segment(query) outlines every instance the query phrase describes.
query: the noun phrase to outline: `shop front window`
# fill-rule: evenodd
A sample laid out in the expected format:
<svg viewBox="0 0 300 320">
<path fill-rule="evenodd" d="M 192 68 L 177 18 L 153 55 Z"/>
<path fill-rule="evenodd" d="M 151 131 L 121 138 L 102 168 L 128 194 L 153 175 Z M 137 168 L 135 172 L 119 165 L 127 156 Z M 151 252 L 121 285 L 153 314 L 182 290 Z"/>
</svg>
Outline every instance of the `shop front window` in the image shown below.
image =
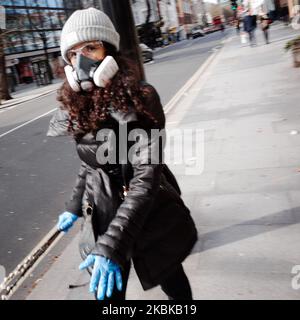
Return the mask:
<svg viewBox="0 0 300 320">
<path fill-rule="evenodd" d="M 81 6 L 80 0 L 75 0 L 71 1 L 66 2 L 68 1 L 65 2 L 65 7 L 68 8 L 80 8 Z M 93 0 L 90 0 L 91 4 L 92 6 L 93 4 Z"/>
<path fill-rule="evenodd" d="M 13 4 L 12 0 L 3 0 L 5 1 L 1 1 L 1 5 L 5 5 L 4 6 L 6 5 L 9 6 L 13 5 Z"/>
<path fill-rule="evenodd" d="M 6 11 L 6 27 L 8 30 L 12 29 L 16 29 L 18 28 L 17 21 L 15 17 L 15 11 L 12 9 L 7 8 Z"/>
<path fill-rule="evenodd" d="M 36 48 L 39 49 L 44 49 L 44 47 L 43 40 L 42 40 L 44 36 L 43 34 L 39 34 L 38 32 L 34 32 L 33 34 L 35 39 Z"/>
<path fill-rule="evenodd" d="M 14 53 L 14 48 L 13 48 L 7 38 L 4 42 L 4 52 L 6 55 Z"/>
<path fill-rule="evenodd" d="M 61 10 L 60 10 L 58 11 L 57 12 L 57 16 L 59 19 L 62 25 L 62 27 L 65 23 L 67 19 L 67 17 L 65 11 Z"/>
<path fill-rule="evenodd" d="M 18 27 L 19 28 L 26 29 L 30 29 L 31 27 L 27 12 L 25 9 L 16 9 L 15 12 L 15 17 L 16 24 Z"/>
<path fill-rule="evenodd" d="M 65 6 L 64 1 L 65 0 L 56 0 L 57 3 L 57 7 L 63 8 Z"/>
<path fill-rule="evenodd" d="M 44 29 L 50 29 L 54 28 L 52 26 L 51 15 L 50 15 L 48 10 L 41 10 L 40 12 L 41 20 L 41 24 L 42 22 L 41 27 Z"/>
<path fill-rule="evenodd" d="M 11 53 L 14 53 L 23 52 L 24 50 L 20 34 L 14 33 L 9 33 L 6 37 L 6 42 L 5 40 L 6 45 L 6 49 Z"/>
<path fill-rule="evenodd" d="M 62 23 L 60 19 L 60 11 L 56 10 L 50 10 L 49 9 L 48 14 L 51 19 L 53 28 L 56 29 L 61 29 L 62 27 Z"/>
<path fill-rule="evenodd" d="M 13 4 L 16 6 L 25 6 L 25 1 L 23 0 L 13 0 Z"/>
<path fill-rule="evenodd" d="M 33 29 L 61 29 L 66 20 L 66 15 L 64 11 L 62 10 L 42 10 L 30 9 L 29 12 L 30 19 L 33 26 Z"/>
<path fill-rule="evenodd" d="M 37 46 L 36 46 L 34 37 L 32 33 L 28 32 L 24 33 L 22 33 L 22 36 L 25 50 L 28 51 L 34 50 L 37 49 Z"/>
<path fill-rule="evenodd" d="M 28 84 L 33 82 L 34 77 L 31 64 L 32 63 L 26 61 L 26 60 L 24 61 L 23 61 L 18 64 L 18 68 L 20 80 L 23 84 L 24 83 Z"/>
<path fill-rule="evenodd" d="M 56 46 L 60 46 L 60 43 L 61 31 L 55 31 L 54 33 L 53 31 L 54 37 L 54 39 Z"/>
<path fill-rule="evenodd" d="M 33 29 L 40 28 L 41 24 L 41 19 L 39 13 L 39 11 L 37 10 L 32 9 L 30 10 L 29 11 L 29 15 L 32 26 Z"/>
<path fill-rule="evenodd" d="M 12 52 L 10 47 L 4 47 L 4 51 L 5 55 L 8 55 L 14 53 Z"/>
<path fill-rule="evenodd" d="M 47 41 L 47 48 L 55 47 L 56 46 L 55 41 L 55 36 L 53 32 L 45 32 L 45 34 Z"/>
<path fill-rule="evenodd" d="M 53 7 L 60 8 L 64 7 L 64 5 L 63 0 L 48 0 L 48 7 L 55 8 Z"/>
<path fill-rule="evenodd" d="M 49 6 L 47 4 L 47 0 L 26 0 L 27 6 L 30 7 L 45 7 Z"/>
</svg>

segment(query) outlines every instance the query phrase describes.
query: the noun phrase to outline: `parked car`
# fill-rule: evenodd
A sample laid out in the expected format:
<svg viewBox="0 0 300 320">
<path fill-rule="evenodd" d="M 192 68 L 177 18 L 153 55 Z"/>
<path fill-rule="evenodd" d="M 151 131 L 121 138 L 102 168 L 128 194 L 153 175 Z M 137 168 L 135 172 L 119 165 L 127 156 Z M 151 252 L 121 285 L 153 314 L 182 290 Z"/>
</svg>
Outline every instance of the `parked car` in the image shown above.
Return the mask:
<svg viewBox="0 0 300 320">
<path fill-rule="evenodd" d="M 141 43 L 139 45 L 142 53 L 143 61 L 144 62 L 152 61 L 153 59 L 153 50 L 146 45 L 147 44 Z"/>
<path fill-rule="evenodd" d="M 204 30 L 200 27 L 194 27 L 191 32 L 191 35 L 193 39 L 199 37 L 203 37 L 205 34 Z"/>
</svg>

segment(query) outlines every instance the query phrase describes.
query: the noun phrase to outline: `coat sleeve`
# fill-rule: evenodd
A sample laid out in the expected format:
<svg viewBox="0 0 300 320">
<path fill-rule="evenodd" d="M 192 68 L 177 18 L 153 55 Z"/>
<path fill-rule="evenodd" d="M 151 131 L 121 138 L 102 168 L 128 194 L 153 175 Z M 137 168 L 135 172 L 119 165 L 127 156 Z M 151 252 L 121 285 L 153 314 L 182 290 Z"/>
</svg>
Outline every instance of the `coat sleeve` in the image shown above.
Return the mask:
<svg viewBox="0 0 300 320">
<path fill-rule="evenodd" d="M 74 188 L 73 188 L 71 196 L 68 202 L 66 202 L 65 207 L 66 211 L 68 211 L 80 217 L 82 216 L 82 201 L 83 195 L 85 188 L 86 177 L 87 171 L 86 165 L 82 160 L 81 164 L 76 180 Z"/>
<path fill-rule="evenodd" d="M 49 126 L 47 133 L 48 138 L 49 137 L 54 137 L 71 135 L 68 132 L 68 117 L 69 119 L 68 112 L 65 110 L 60 109 L 62 108 L 58 108 L 53 115 L 50 121 Z"/>
<path fill-rule="evenodd" d="M 85 183 L 87 171 L 85 162 L 81 162 L 81 164 L 71 196 L 68 202 L 65 203 L 65 210 L 75 214 L 80 217 L 82 216 L 82 199 L 85 188 Z M 49 127 L 47 132 L 47 136 L 50 137 L 69 136 L 70 134 L 68 131 L 68 122 L 69 116 L 67 111 L 60 108 L 58 108 L 52 117 L 50 121 Z"/>
<path fill-rule="evenodd" d="M 129 190 L 126 197 L 119 207 L 115 216 L 109 225 L 107 231 L 98 238 L 96 244 L 92 253 L 105 256 L 113 261 L 123 267 L 127 260 L 131 259 L 134 244 L 141 230 L 150 210 L 153 201 L 159 189 L 161 175 L 163 168 L 163 154 L 165 142 L 165 130 L 160 131 L 162 138 L 157 135 L 150 136 L 151 127 L 145 130 L 149 135 L 140 148 L 140 156 L 131 158 L 130 160 L 133 172 L 133 176 L 129 184 Z M 156 156 L 156 163 L 151 163 L 149 150 L 153 150 L 153 148 L 157 151 Z M 157 110 L 160 115 L 164 113 L 160 103 L 155 106 L 161 110 Z M 155 129 L 164 129 L 163 126 Z M 160 124 L 164 124 L 164 118 Z"/>
<path fill-rule="evenodd" d="M 176 179 L 176 178 L 172 172 L 168 167 L 166 163 L 165 165 L 164 163 L 163 172 L 167 180 L 175 189 L 178 193 L 180 196 L 181 194 L 181 190 Z"/>
</svg>

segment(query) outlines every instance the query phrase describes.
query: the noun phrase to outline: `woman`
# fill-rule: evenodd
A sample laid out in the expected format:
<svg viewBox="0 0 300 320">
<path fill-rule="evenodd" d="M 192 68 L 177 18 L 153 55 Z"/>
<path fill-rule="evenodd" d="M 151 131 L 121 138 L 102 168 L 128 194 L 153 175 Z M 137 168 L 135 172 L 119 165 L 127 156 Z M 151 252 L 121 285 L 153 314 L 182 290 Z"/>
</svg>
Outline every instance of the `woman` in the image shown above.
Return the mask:
<svg viewBox="0 0 300 320">
<path fill-rule="evenodd" d="M 91 272 L 90 290 L 99 299 L 124 300 L 130 267 L 132 260 L 144 291 L 159 285 L 170 299 L 193 299 L 190 286 L 181 264 L 191 251 L 197 239 L 197 232 L 189 211 L 182 201 L 176 179 L 162 160 L 164 143 L 158 135 L 147 140 L 149 131 L 165 129 L 165 117 L 159 97 L 154 88 L 148 84 L 137 81 L 135 65 L 124 58 L 119 51 L 119 36 L 109 18 L 101 11 L 89 7 L 89 9 L 75 11 L 64 25 L 61 38 L 61 54 L 68 65 L 66 68 L 67 78 L 59 92 L 58 100 L 62 103 L 62 110 L 58 110 L 51 120 L 48 136 L 57 136 L 71 133 L 75 140 L 77 151 L 82 163 L 70 201 L 66 205 L 66 211 L 59 216 L 58 228 L 63 231 L 67 231 L 79 217 L 84 217 L 79 248 L 83 261 L 79 269 L 87 269 Z M 138 153 L 127 151 L 135 145 L 124 132 L 126 127 L 128 132 L 143 129 L 148 135 L 140 135 Z M 157 150 L 154 163 L 150 157 L 149 146 L 151 150 Z M 103 161 L 107 155 L 112 155 L 111 161 Z"/>
</svg>

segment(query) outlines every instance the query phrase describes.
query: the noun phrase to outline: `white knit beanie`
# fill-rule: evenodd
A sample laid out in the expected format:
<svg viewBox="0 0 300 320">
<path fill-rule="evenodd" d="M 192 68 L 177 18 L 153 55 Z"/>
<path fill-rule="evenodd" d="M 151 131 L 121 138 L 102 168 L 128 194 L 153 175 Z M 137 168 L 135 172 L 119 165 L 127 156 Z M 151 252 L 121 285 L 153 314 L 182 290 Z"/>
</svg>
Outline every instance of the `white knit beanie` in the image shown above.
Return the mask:
<svg viewBox="0 0 300 320">
<path fill-rule="evenodd" d="M 69 65 L 70 63 L 67 57 L 67 51 L 75 45 L 82 42 L 89 41 L 97 40 L 104 41 L 111 44 L 115 47 L 118 52 L 119 46 L 120 37 L 113 24 L 109 17 L 103 12 L 97 9 L 93 8 L 87 8 L 89 9 L 76 10 L 68 19 L 64 25 L 61 34 L 61 42 L 60 44 L 62 57 Z"/>
</svg>

